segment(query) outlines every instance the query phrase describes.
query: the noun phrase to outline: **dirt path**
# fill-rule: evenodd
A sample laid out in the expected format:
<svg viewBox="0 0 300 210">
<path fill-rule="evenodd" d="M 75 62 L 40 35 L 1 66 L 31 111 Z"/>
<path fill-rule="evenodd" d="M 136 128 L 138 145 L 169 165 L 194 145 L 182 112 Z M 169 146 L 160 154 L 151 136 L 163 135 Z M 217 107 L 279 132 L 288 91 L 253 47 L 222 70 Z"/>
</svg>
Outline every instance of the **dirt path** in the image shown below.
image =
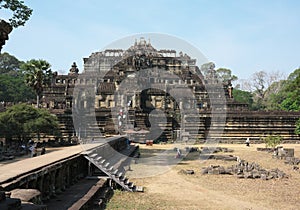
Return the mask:
<svg viewBox="0 0 300 210">
<path fill-rule="evenodd" d="M 265 207 L 248 201 L 239 200 L 231 195 L 226 193 L 208 189 L 204 186 L 198 185 L 183 178 L 175 171 L 171 171 L 168 173 L 160 176 L 152 182 L 147 185 L 147 193 L 151 194 L 155 194 L 159 195 L 170 202 L 175 204 L 169 209 L 240 209 L 238 210 L 247 209 L 269 209 Z"/>
<path fill-rule="evenodd" d="M 224 210 L 270 209 L 291 209 L 289 210 L 299 209 L 300 197 L 300 175 L 299 171 L 294 171 L 291 165 L 286 165 L 282 160 L 274 159 L 270 153 L 257 151 L 256 147 L 264 147 L 264 145 L 253 145 L 249 148 L 244 145 L 219 145 L 219 146 L 233 149 L 235 151 L 231 155 L 238 156 L 250 162 L 255 162 L 267 169 L 279 168 L 289 175 L 289 179 L 260 180 L 262 179 L 238 179 L 237 177 L 229 175 L 202 175 L 200 172 L 202 167 L 206 167 L 210 165 L 219 165 L 228 166 L 236 163 L 219 160 L 211 160 L 199 161 L 199 153 L 192 153 L 182 161 L 164 173 L 149 177 L 132 179 L 137 184 L 145 187 L 145 193 L 129 193 L 117 191 L 109 204 L 107 209 L 150 209 L 206 209 L 213 210 L 217 209 Z M 156 154 L 162 150 L 168 148 L 172 148 L 172 145 L 155 145 L 152 147 L 145 147 L 141 146 L 141 157 L 148 157 Z M 136 171 L 151 170 L 153 164 L 132 164 L 133 172 L 129 172 L 128 177 Z M 300 145 L 284 145 L 285 148 L 295 148 L 295 157 L 300 157 Z M 183 169 L 191 169 L 195 171 L 195 175 L 187 175 L 178 172 Z M 204 145 L 196 145 L 200 147 Z"/>
</svg>

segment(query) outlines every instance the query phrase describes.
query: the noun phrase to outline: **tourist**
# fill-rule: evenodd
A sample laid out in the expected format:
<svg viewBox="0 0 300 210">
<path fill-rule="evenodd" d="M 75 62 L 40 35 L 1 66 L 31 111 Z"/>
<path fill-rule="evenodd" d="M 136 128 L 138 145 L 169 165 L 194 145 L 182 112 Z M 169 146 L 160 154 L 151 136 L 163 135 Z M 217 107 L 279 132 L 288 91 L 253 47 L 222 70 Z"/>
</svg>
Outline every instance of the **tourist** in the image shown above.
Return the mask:
<svg viewBox="0 0 300 210">
<path fill-rule="evenodd" d="M 46 151 L 45 147 L 42 147 L 41 154 L 42 155 L 43 155 L 47 152 Z"/>
<path fill-rule="evenodd" d="M 130 149 L 130 140 L 128 139 L 126 139 L 127 149 Z"/>
<path fill-rule="evenodd" d="M 35 145 L 31 145 L 33 146 L 29 147 L 29 149 L 31 152 L 31 157 L 36 157 L 36 150 Z"/>
<path fill-rule="evenodd" d="M 250 146 L 250 141 L 249 136 L 246 141 L 246 146 L 250 147 L 248 146 Z"/>
<path fill-rule="evenodd" d="M 180 158 L 181 156 L 181 152 L 179 148 L 177 148 L 177 153 L 176 158 Z"/>
</svg>

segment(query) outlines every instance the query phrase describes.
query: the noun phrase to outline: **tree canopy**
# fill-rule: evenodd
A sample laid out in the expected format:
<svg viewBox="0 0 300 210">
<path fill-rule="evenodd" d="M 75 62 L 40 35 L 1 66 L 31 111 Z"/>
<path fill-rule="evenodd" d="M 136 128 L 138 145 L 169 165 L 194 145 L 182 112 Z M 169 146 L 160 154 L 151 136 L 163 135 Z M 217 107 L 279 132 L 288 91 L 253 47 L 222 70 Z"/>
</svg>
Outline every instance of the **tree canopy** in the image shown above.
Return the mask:
<svg viewBox="0 0 300 210">
<path fill-rule="evenodd" d="M 21 69 L 20 68 L 20 67 L 23 62 L 19 60 L 14 56 L 9 54 L 10 53 L 5 52 L 1 54 L 0 55 L 0 74 L 7 73 L 5 74 L 10 73 L 14 74 Z"/>
<path fill-rule="evenodd" d="M 229 81 L 233 82 L 237 80 L 239 78 L 235 75 L 233 75 L 231 70 L 226 68 L 220 68 L 216 70 L 216 72 L 219 78 L 222 82 L 227 83 Z"/>
<path fill-rule="evenodd" d="M 39 107 L 39 98 L 41 95 L 44 87 L 49 85 L 51 81 L 52 77 L 51 65 L 46 61 L 44 60 L 37 60 L 33 59 L 21 65 L 21 69 L 24 74 L 25 78 L 25 83 L 35 91 L 37 98 L 37 107 Z"/>
<path fill-rule="evenodd" d="M 281 92 L 284 93 L 285 97 L 282 102 L 281 104 L 281 108 L 284 110 L 291 111 L 300 111 L 300 67 L 298 70 L 297 68 L 294 72 L 290 74 L 286 83 Z"/>
<path fill-rule="evenodd" d="M 4 8 L 9 10 L 13 13 L 11 18 L 8 20 L 10 25 L 15 28 L 19 27 L 20 26 L 24 26 L 25 22 L 29 19 L 32 13 L 32 9 L 26 6 L 23 1 L 15 0 L 0 0 L 0 9 Z"/>
<path fill-rule="evenodd" d="M 259 110 L 275 110 L 296 111 L 300 111 L 300 69 L 297 69 L 289 75 L 288 79 L 284 79 L 283 73 L 277 72 L 273 72 L 269 73 L 262 71 L 257 72 L 253 74 L 252 78 L 247 81 L 242 85 L 253 94 L 253 102 L 252 109 Z"/>
<path fill-rule="evenodd" d="M 250 109 L 252 108 L 253 104 L 253 97 L 251 92 L 246 91 L 238 89 L 233 89 L 233 96 L 235 100 L 236 101 L 241 103 L 245 103 L 248 104 Z"/>
<path fill-rule="evenodd" d="M 4 54 L 0 54 L 0 102 L 26 102 L 32 99 L 34 99 L 34 93 L 32 89 L 25 84 L 24 80 L 24 76 L 20 70 L 20 65 L 24 63 L 24 62 L 19 60 L 15 57 L 7 53 L 2 53 Z"/>
<path fill-rule="evenodd" d="M 4 137 L 8 140 L 11 140 L 12 138 L 16 138 L 20 140 L 27 140 L 35 136 L 40 136 L 40 134 L 57 135 L 59 131 L 59 125 L 58 120 L 56 116 L 51 114 L 46 110 L 42 109 L 38 109 L 26 104 L 18 104 L 8 108 L 5 112 L 0 113 L 0 129 L 1 131 L 0 136 Z"/>
<path fill-rule="evenodd" d="M 24 81 L 24 77 L 21 75 L 15 76 L 4 74 L 0 74 L 0 102 L 12 102 L 16 103 L 21 102 L 26 102 L 31 100 L 35 98 L 35 95 L 31 88 L 25 85 Z"/>
</svg>

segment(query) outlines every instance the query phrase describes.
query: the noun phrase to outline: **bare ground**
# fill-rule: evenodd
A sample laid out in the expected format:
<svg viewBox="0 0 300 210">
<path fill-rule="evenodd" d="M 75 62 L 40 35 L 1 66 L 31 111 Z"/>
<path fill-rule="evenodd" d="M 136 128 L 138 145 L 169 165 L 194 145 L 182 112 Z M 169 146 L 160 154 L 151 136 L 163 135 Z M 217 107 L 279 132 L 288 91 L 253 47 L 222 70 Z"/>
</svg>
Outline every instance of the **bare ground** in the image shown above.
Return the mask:
<svg viewBox="0 0 300 210">
<path fill-rule="evenodd" d="M 227 162 L 220 160 L 211 160 L 199 161 L 199 153 L 191 153 L 182 161 L 163 174 L 155 176 L 135 179 L 133 181 L 137 184 L 145 187 L 145 193 L 132 193 L 116 191 L 113 197 L 109 203 L 107 209 L 188 209 L 271 209 L 299 209 L 300 201 L 300 175 L 299 171 L 294 171 L 292 166 L 284 164 L 283 160 L 273 159 L 271 153 L 255 151 L 257 147 L 264 147 L 264 145 L 251 145 L 250 148 L 243 145 L 226 144 L 217 146 L 232 148 L 234 151 L 232 155 L 238 156 L 250 162 L 256 162 L 266 169 L 278 168 L 288 174 L 290 178 L 284 179 L 265 180 L 257 179 L 238 179 L 237 177 L 229 175 L 200 175 L 201 168 L 211 165 L 222 165 L 227 166 L 235 164 L 237 162 Z M 141 157 L 146 157 L 166 148 L 172 148 L 172 145 L 155 145 L 147 147 L 143 145 L 141 147 Z M 286 148 L 295 148 L 295 156 L 300 158 L 300 145 L 282 145 Z M 139 168 L 145 167 L 143 164 L 132 164 L 132 171 L 127 173 L 129 177 L 134 174 L 133 172 Z M 182 169 L 191 169 L 195 171 L 195 175 L 186 175 L 178 172 Z M 195 145 L 200 147 L 201 145 Z M 146 167 L 152 167 L 148 165 Z"/>
</svg>

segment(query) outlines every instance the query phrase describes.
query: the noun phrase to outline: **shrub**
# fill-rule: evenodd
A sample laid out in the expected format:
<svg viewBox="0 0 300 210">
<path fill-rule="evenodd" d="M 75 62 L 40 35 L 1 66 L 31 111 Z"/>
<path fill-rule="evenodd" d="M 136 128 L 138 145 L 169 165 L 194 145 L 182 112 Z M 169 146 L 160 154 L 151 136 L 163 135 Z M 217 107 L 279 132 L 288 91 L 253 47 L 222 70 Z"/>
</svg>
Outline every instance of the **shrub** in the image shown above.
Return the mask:
<svg viewBox="0 0 300 210">
<path fill-rule="evenodd" d="M 266 145 L 266 147 L 270 147 L 274 149 L 275 147 L 281 143 L 282 139 L 282 137 L 278 135 L 269 135 L 263 139 Z"/>
</svg>

